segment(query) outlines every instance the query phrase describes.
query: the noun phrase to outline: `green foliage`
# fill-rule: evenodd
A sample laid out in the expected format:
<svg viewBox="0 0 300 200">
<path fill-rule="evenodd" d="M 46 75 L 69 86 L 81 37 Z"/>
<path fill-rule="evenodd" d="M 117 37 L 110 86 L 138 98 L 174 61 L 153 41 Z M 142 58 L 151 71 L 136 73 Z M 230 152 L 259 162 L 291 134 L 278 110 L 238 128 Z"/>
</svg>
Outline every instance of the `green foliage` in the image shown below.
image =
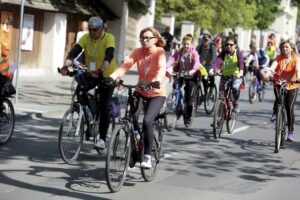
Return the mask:
<svg viewBox="0 0 300 200">
<path fill-rule="evenodd" d="M 257 21 L 257 28 L 263 30 L 263 29 L 267 29 L 274 21 L 276 19 L 276 15 L 281 12 L 280 7 L 279 9 L 280 1 L 281 0 L 256 0 L 257 10 L 255 17 L 255 18 Z"/>
<path fill-rule="evenodd" d="M 241 26 L 247 28 L 257 28 L 264 29 L 271 25 L 276 18 L 276 14 L 280 12 L 279 5 L 281 0 L 156 0 L 156 19 L 160 20 L 162 15 L 166 13 L 175 15 L 175 29 L 180 30 L 182 21 L 185 20 L 193 21 L 196 26 L 196 30 L 200 27 L 208 30 L 213 33 L 218 33 L 224 31 L 224 29 L 229 28 L 236 29 L 237 26 Z"/>
</svg>

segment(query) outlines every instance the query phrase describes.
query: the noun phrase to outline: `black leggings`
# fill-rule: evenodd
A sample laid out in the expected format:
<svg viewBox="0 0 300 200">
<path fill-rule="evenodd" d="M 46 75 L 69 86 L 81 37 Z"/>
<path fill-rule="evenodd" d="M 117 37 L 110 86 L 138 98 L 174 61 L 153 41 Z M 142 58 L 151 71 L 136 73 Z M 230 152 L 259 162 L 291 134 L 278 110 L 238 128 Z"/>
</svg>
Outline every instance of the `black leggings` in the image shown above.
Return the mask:
<svg viewBox="0 0 300 200">
<path fill-rule="evenodd" d="M 144 111 L 143 127 L 144 137 L 144 145 L 145 149 L 144 150 L 144 154 L 149 155 L 153 146 L 154 135 L 153 126 L 154 121 L 157 115 L 159 114 L 162 107 L 164 103 L 166 98 L 162 96 L 153 97 L 151 98 L 147 98 L 139 94 L 135 93 L 138 99 L 137 100 L 137 108 L 134 113 L 133 115 L 134 119 L 134 126 L 135 130 L 139 130 L 140 133 L 141 131 L 138 122 L 140 113 L 143 109 Z"/>
<path fill-rule="evenodd" d="M 284 105 L 285 105 L 287 116 L 288 127 L 288 131 L 294 131 L 294 124 L 295 118 L 294 111 L 294 107 L 295 101 L 296 103 L 298 89 L 293 89 L 291 90 L 287 90 L 284 95 L 285 95 L 284 99 L 285 99 Z M 273 113 L 276 114 L 277 112 L 277 104 L 279 103 L 280 87 L 276 86 L 274 86 L 275 102 L 274 101 Z"/>
<path fill-rule="evenodd" d="M 100 119 L 99 126 L 100 138 L 105 141 L 106 141 L 106 137 L 108 130 L 111 116 L 110 115 L 110 103 L 111 101 L 114 88 L 112 87 L 106 87 L 100 86 L 99 90 L 100 98 L 100 102 L 97 102 L 98 105 L 97 105 L 100 111 Z M 83 91 L 86 92 L 96 87 L 97 84 L 103 80 L 100 78 L 94 78 L 90 76 L 84 76 L 82 80 L 80 81 L 83 81 L 84 85 Z M 83 100 L 85 105 L 88 101 L 86 95 Z M 79 81 L 78 78 L 75 80 Z"/>
</svg>

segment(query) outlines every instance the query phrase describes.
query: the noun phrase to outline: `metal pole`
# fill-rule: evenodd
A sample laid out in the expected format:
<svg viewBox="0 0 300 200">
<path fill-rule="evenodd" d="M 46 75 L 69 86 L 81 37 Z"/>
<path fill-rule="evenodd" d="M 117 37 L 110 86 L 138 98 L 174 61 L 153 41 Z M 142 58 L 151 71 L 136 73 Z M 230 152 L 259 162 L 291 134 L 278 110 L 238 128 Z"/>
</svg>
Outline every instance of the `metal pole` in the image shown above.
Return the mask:
<svg viewBox="0 0 300 200">
<path fill-rule="evenodd" d="M 16 91 L 15 100 L 15 104 L 17 104 L 18 100 L 18 84 L 19 76 L 19 72 L 21 61 L 21 49 L 22 33 L 23 25 L 24 9 L 24 0 L 21 0 L 20 17 L 19 35 L 18 48 L 17 65 L 16 78 Z"/>
</svg>

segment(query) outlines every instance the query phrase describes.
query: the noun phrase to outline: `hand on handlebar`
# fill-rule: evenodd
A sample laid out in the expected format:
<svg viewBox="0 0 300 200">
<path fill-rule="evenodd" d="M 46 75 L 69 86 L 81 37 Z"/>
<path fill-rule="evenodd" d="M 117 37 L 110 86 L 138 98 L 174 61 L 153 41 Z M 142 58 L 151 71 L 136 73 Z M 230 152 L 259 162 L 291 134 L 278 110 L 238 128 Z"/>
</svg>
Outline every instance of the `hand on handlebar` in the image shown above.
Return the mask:
<svg viewBox="0 0 300 200">
<path fill-rule="evenodd" d="M 67 75 L 67 74 L 69 71 L 68 67 L 69 68 L 68 66 L 63 66 L 62 68 L 58 68 L 58 72 L 62 74 L 63 76 Z"/>
<path fill-rule="evenodd" d="M 103 72 L 100 68 L 99 70 L 91 70 L 90 72 L 92 77 L 94 78 L 98 78 L 103 76 Z"/>
</svg>

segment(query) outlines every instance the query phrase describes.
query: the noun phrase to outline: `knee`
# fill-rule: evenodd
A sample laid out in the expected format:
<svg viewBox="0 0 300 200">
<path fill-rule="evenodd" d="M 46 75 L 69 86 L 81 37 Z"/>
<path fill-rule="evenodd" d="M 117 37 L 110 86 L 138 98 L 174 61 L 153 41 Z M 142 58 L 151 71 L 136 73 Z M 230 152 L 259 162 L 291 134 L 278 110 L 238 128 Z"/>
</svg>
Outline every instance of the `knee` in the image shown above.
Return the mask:
<svg viewBox="0 0 300 200">
<path fill-rule="evenodd" d="M 144 126 L 148 129 L 152 127 L 153 123 L 153 120 L 149 118 L 147 118 L 145 117 L 143 121 Z"/>
</svg>

